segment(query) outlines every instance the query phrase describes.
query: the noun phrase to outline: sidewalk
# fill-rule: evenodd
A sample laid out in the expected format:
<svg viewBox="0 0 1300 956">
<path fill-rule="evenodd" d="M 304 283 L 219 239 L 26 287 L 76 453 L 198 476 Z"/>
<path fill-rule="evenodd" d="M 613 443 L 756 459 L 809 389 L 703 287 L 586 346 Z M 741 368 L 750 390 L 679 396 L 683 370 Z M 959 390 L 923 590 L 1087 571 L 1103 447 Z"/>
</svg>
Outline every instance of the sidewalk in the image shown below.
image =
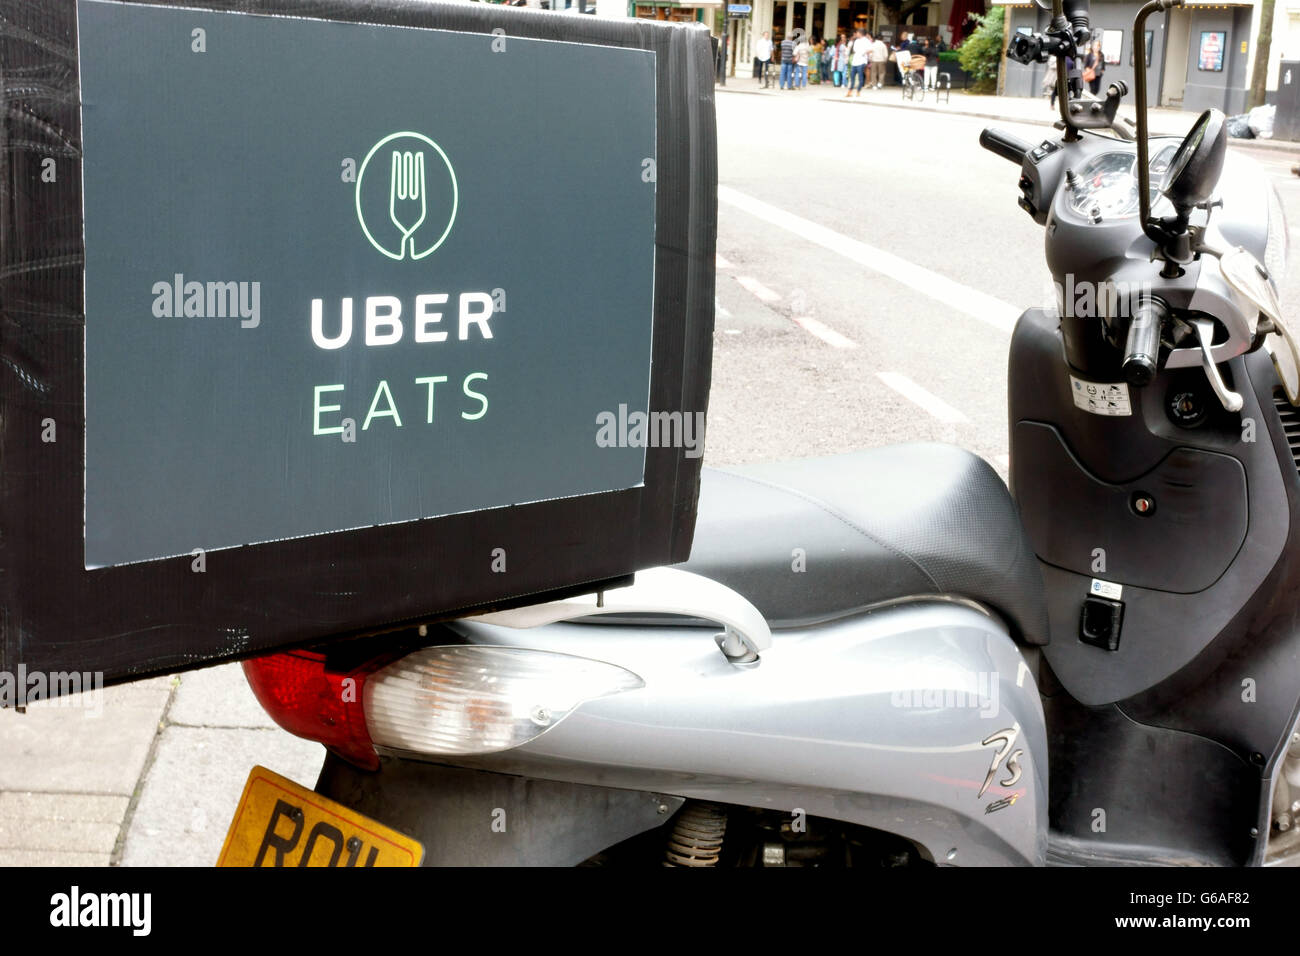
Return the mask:
<svg viewBox="0 0 1300 956">
<path fill-rule="evenodd" d="M 325 749 L 280 730 L 257 704 L 237 663 L 177 675 L 158 677 L 100 691 L 98 703 L 92 693 L 31 704 L 24 715 L 10 709 L 0 711 L 0 866 L 213 866 L 250 769 L 257 762 L 305 786 L 314 787 Z"/>
<path fill-rule="evenodd" d="M 962 115 L 1005 122 L 1026 123 L 1051 127 L 1059 118 L 1059 110 L 1051 110 L 1046 97 L 1033 98 L 969 93 L 963 90 L 953 90 L 949 99 L 936 103 L 934 91 L 927 91 L 922 102 L 904 100 L 899 86 L 863 90 L 860 96 L 846 97 L 844 89 L 828 85 L 810 85 L 803 90 L 782 91 L 774 84 L 764 91 L 759 81 L 747 76 L 727 77 L 726 85 L 715 85 L 715 92 L 830 100 L 854 106 L 873 106 Z M 1166 108 L 1150 108 L 1148 119 L 1152 135 L 1186 135 L 1198 113 Z M 1300 142 L 1280 141 L 1264 139 L 1229 139 L 1229 144 L 1234 146 L 1300 155 Z M 1133 119 L 1136 113 L 1131 92 L 1121 104 L 1120 115 Z"/>
</svg>

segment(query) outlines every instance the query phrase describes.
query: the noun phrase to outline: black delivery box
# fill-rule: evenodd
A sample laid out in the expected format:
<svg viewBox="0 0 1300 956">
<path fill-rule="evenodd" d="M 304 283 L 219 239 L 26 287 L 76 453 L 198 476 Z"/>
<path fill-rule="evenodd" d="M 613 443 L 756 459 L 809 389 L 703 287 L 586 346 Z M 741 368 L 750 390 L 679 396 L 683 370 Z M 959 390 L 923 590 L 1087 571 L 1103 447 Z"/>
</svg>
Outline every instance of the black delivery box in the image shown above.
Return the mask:
<svg viewBox="0 0 1300 956">
<path fill-rule="evenodd" d="M 716 225 L 716 149 L 709 35 L 703 27 L 528 10 L 478 3 L 318 0 L 185 0 L 184 5 L 93 0 L 0 0 L 0 69 L 5 97 L 0 166 L 0 671 L 100 671 L 108 682 L 584 591 L 690 555 L 711 359 Z"/>
</svg>

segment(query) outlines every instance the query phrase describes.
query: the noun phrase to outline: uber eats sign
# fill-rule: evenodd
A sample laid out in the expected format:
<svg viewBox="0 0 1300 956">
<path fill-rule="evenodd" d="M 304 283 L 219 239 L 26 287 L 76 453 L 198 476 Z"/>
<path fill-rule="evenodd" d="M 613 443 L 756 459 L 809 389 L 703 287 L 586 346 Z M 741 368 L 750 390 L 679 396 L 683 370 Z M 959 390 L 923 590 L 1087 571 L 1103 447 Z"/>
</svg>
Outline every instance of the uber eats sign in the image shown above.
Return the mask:
<svg viewBox="0 0 1300 956">
<path fill-rule="evenodd" d="M 78 0 L 78 38 L 83 108 L 86 354 L 85 564 L 90 568 L 632 487 L 644 480 L 644 447 L 597 441 L 598 420 L 619 408 L 648 412 L 654 265 L 655 58 L 651 52 L 516 38 Z"/>
</svg>

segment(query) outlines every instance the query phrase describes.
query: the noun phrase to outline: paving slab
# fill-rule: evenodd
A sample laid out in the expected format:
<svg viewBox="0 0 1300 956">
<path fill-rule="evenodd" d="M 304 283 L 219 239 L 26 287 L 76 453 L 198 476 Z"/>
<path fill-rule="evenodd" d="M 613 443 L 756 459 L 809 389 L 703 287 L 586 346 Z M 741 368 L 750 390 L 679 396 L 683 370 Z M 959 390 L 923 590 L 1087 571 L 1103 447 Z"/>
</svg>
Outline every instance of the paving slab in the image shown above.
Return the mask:
<svg viewBox="0 0 1300 956">
<path fill-rule="evenodd" d="M 172 680 L 161 677 L 102 690 L 102 699 L 96 702 L 92 692 L 58 700 L 35 702 L 23 714 L 7 709 L 0 712 L 0 791 L 106 794 L 130 797 L 144 769 L 153 739 L 171 693 Z"/>
<path fill-rule="evenodd" d="M 110 822 L 21 818 L 7 818 L 0 822 L 0 847 L 12 850 L 34 850 L 71 851 L 111 854 L 116 843 L 120 827 L 120 818 Z"/>
<path fill-rule="evenodd" d="M 0 821 L 19 819 L 113 823 L 120 821 L 130 801 L 124 796 L 89 794 L 66 794 L 3 792 L 0 796 Z"/>
<path fill-rule="evenodd" d="M 154 758 L 129 825 L 120 859 L 122 866 L 212 866 L 216 862 L 248 774 L 257 763 L 310 788 L 314 787 L 325 753 L 323 746 L 293 736 L 279 729 L 207 727 L 191 727 L 168 724 L 161 733 Z"/>
<path fill-rule="evenodd" d="M 104 853 L 61 851 L 0 850 L 0 867 L 107 867 L 110 862 L 110 854 Z"/>
<path fill-rule="evenodd" d="M 186 726 L 272 728 L 277 726 L 258 703 L 247 682 L 240 664 L 234 663 L 186 673 L 180 676 L 180 683 L 168 714 L 168 723 Z"/>
</svg>

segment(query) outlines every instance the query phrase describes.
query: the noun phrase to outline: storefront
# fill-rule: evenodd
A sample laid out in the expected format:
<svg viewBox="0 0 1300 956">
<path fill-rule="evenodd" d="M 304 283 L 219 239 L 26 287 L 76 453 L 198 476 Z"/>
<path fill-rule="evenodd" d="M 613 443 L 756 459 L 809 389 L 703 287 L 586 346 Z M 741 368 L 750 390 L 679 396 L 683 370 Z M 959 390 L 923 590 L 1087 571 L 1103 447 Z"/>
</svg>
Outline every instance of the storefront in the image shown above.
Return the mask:
<svg viewBox="0 0 1300 956">
<path fill-rule="evenodd" d="M 949 44 L 954 33 L 952 20 L 960 21 L 955 31 L 958 36 L 967 13 L 984 11 L 984 0 L 938 0 L 920 5 L 908 14 L 905 25 L 897 25 L 897 6 L 891 8 L 879 0 L 749 0 L 752 7 L 750 17 L 733 26 L 734 75 L 750 76 L 755 46 L 763 32 L 768 32 L 775 45 L 796 30 L 801 30 L 812 39 L 834 38 L 841 32 L 851 37 L 856 28 L 879 34 L 891 43 L 900 29 L 919 27 L 922 34 L 943 37 Z"/>
<path fill-rule="evenodd" d="M 664 20 L 670 21 L 703 22 L 712 26 L 714 18 L 721 5 L 721 0 L 714 2 L 707 0 L 689 0 L 682 2 L 675 0 L 637 0 L 633 6 L 633 15 L 638 18 Z"/>
<path fill-rule="evenodd" d="M 1197 111 L 1216 106 L 1230 116 L 1246 111 L 1250 80 L 1248 67 L 1254 36 L 1252 29 L 1254 8 L 1244 5 L 1196 5 L 1170 10 L 1168 68 L 1159 102 Z"/>
<path fill-rule="evenodd" d="M 769 4 L 773 36 L 776 41 L 798 29 L 815 39 L 823 38 L 828 35 L 835 36 L 841 27 L 840 0 L 785 0 Z"/>
<path fill-rule="evenodd" d="M 1144 40 L 1149 56 L 1147 78 L 1149 103 L 1198 111 L 1213 106 L 1231 115 L 1245 111 L 1257 8 L 1248 4 L 1212 4 L 1188 0 L 1187 5 L 1148 17 Z M 1106 65 L 1104 81 L 1122 80 L 1134 90 L 1135 70 L 1133 23 L 1141 2 L 1094 0 L 1090 8 L 1094 38 L 1100 40 Z M 1039 96 L 1047 67 L 1043 64 L 1024 65 L 1007 60 L 1002 91 L 1005 95 Z M 1045 30 L 1051 15 L 1031 3 L 1007 4 L 1007 32 L 1031 33 Z"/>
</svg>

